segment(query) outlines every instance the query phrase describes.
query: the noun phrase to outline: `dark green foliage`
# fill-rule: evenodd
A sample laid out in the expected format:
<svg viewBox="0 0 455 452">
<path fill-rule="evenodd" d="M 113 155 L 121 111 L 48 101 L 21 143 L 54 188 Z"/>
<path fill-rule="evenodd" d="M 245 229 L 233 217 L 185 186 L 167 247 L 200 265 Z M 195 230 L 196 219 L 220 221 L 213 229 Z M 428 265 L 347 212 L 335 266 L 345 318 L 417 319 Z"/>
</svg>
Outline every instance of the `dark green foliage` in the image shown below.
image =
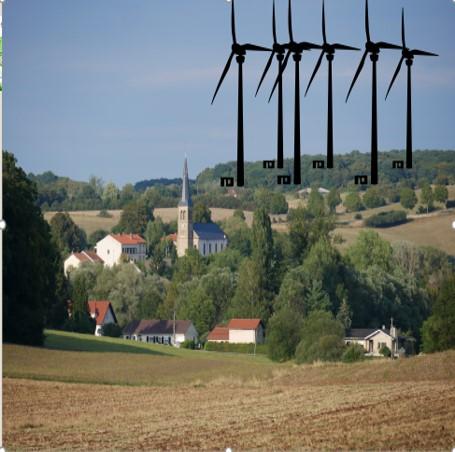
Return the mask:
<svg viewBox="0 0 455 452">
<path fill-rule="evenodd" d="M 451 208 L 455 208 L 455 199 L 451 199 L 446 201 L 446 207 L 447 209 Z"/>
<path fill-rule="evenodd" d="M 424 205 L 426 209 L 426 213 L 428 213 L 433 207 L 434 198 L 434 194 L 431 186 L 426 182 L 422 185 L 421 190 L 420 200 L 423 205 Z"/>
<path fill-rule="evenodd" d="M 437 296 L 432 309 L 432 314 L 423 324 L 422 330 L 423 348 L 424 352 L 433 352 L 446 350 L 451 348 L 455 348 L 455 276 L 453 274 L 445 279 Z"/>
<path fill-rule="evenodd" d="M 103 210 L 100 210 L 97 216 L 103 218 L 112 218 L 113 215 L 106 210 L 105 209 L 101 209 Z"/>
<path fill-rule="evenodd" d="M 336 188 L 332 188 L 326 198 L 326 202 L 330 212 L 335 214 L 336 208 L 336 207 L 342 203 L 342 202 L 339 191 Z"/>
<path fill-rule="evenodd" d="M 400 194 L 400 202 L 403 207 L 410 210 L 414 208 L 417 203 L 417 198 L 414 190 L 406 187 L 401 189 Z"/>
<path fill-rule="evenodd" d="M 381 194 L 381 193 L 377 187 L 371 187 L 366 190 L 366 191 L 363 197 L 363 202 L 366 207 L 371 209 L 372 208 L 376 208 L 385 205 L 385 200 Z"/>
<path fill-rule="evenodd" d="M 233 215 L 234 218 L 238 218 L 244 221 L 246 218 L 243 210 L 240 209 L 236 209 L 233 214 Z"/>
<path fill-rule="evenodd" d="M 234 353 L 255 354 L 267 354 L 268 350 L 267 346 L 264 344 L 248 344 L 233 344 L 226 342 L 206 342 L 203 348 L 207 351 L 225 352 Z"/>
<path fill-rule="evenodd" d="M 350 192 L 346 197 L 343 204 L 348 212 L 355 212 L 359 211 L 364 210 L 364 206 L 358 192 Z"/>
<path fill-rule="evenodd" d="M 352 324 L 352 312 L 350 307 L 347 301 L 347 298 L 345 297 L 342 302 L 339 308 L 336 318 L 343 326 L 345 330 L 345 332 L 350 329 L 350 328 Z"/>
<path fill-rule="evenodd" d="M 207 205 L 201 202 L 197 202 L 194 206 L 193 211 L 193 222 L 196 223 L 211 223 L 212 221 L 211 216 L 211 212 Z"/>
<path fill-rule="evenodd" d="M 444 203 L 447 201 L 448 197 L 448 188 L 442 185 L 437 185 L 434 190 L 434 200 L 440 203 Z"/>
<path fill-rule="evenodd" d="M 63 213 L 58 211 L 52 218 L 50 222 L 51 232 L 54 239 L 62 255 L 65 256 L 74 251 L 82 251 L 87 245 L 87 240 L 85 231 L 78 227 L 67 212 Z"/>
<path fill-rule="evenodd" d="M 62 328 L 66 331 L 81 333 L 90 334 L 94 334 L 96 326 L 95 320 L 91 318 L 87 312 L 74 312 L 71 318 L 67 319 Z"/>
<path fill-rule="evenodd" d="M 125 206 L 122 212 L 119 223 L 113 228 L 113 232 L 120 233 L 129 233 L 144 234 L 148 222 L 153 220 L 153 209 L 148 204 L 144 198 L 131 202 Z"/>
<path fill-rule="evenodd" d="M 101 240 L 109 234 L 109 232 L 105 230 L 101 229 L 98 229 L 91 233 L 88 239 L 88 245 L 92 247 L 94 247 L 97 243 L 97 242 Z"/>
<path fill-rule="evenodd" d="M 192 340 L 185 340 L 180 344 L 180 348 L 187 349 L 192 349 L 192 350 L 196 349 L 196 343 Z"/>
<path fill-rule="evenodd" d="M 390 358 L 391 356 L 391 351 L 386 345 L 382 345 L 379 351 L 380 354 L 385 357 Z"/>
<path fill-rule="evenodd" d="M 109 323 L 102 326 L 101 330 L 101 334 L 102 336 L 113 337 L 120 337 L 122 334 L 122 328 L 118 325 L 115 323 Z"/>
<path fill-rule="evenodd" d="M 8 227 L 4 233 L 3 264 L 3 307 L 4 341 L 35 345 L 41 345 L 43 341 L 43 329 L 46 323 L 56 327 L 63 322 L 66 315 L 65 308 L 65 282 L 62 269 L 62 262 L 57 247 L 51 239 L 50 229 L 36 204 L 37 196 L 35 184 L 28 180 L 22 169 L 17 166 L 14 156 L 7 152 L 3 152 L 3 214 Z"/>
<path fill-rule="evenodd" d="M 359 220 L 363 218 L 362 214 L 361 213 L 357 213 L 354 215 L 354 219 L 357 220 Z"/>
<path fill-rule="evenodd" d="M 407 215 L 405 211 L 396 210 L 394 211 L 381 212 L 368 218 L 364 220 L 365 225 L 368 227 L 384 228 L 406 223 L 407 221 Z"/>
<path fill-rule="evenodd" d="M 318 311 L 314 311 L 304 320 L 301 333 L 301 340 L 296 349 L 296 359 L 297 363 L 310 363 L 318 360 L 325 361 L 334 361 L 339 360 L 344 350 L 344 345 L 343 341 L 344 333 L 344 328 L 342 324 L 333 318 L 332 314 L 328 312 Z"/>
<path fill-rule="evenodd" d="M 341 357 L 341 360 L 345 363 L 350 363 L 354 362 L 363 361 L 365 358 L 365 349 L 359 344 L 349 344 L 345 349 Z"/>
<path fill-rule="evenodd" d="M 267 213 L 274 214 L 283 214 L 287 213 L 288 209 L 288 205 L 284 196 L 282 193 L 272 191 L 265 188 L 260 188 L 254 191 L 254 196 L 255 206 L 264 208 Z"/>
<path fill-rule="evenodd" d="M 268 348 L 267 352 L 270 359 L 281 362 L 292 359 L 294 357 L 297 345 L 300 341 L 300 336 L 302 325 L 302 318 L 300 314 L 288 307 L 284 307 L 273 315 L 268 323 L 266 339 L 266 343 Z"/>
</svg>

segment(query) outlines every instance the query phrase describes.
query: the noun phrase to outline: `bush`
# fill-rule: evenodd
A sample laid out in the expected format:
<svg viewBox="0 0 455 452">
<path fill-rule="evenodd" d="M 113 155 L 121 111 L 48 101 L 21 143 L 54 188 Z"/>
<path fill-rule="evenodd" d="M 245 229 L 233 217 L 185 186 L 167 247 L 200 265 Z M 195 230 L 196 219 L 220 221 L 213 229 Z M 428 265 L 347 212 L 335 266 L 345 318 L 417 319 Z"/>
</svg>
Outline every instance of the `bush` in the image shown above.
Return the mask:
<svg viewBox="0 0 455 452">
<path fill-rule="evenodd" d="M 372 227 L 381 228 L 394 226 L 408 222 L 407 221 L 407 215 L 405 211 L 397 210 L 399 211 L 394 211 L 382 212 L 376 215 L 374 215 L 364 220 L 365 226 Z"/>
<path fill-rule="evenodd" d="M 296 350 L 296 359 L 297 363 L 310 363 L 317 360 L 328 361 L 335 361 L 341 358 L 344 348 L 344 327 L 339 321 L 335 320 L 330 312 L 320 311 L 314 311 L 304 320 L 301 335 L 301 340 Z"/>
<path fill-rule="evenodd" d="M 346 348 L 341 357 L 341 360 L 346 363 L 350 363 L 364 360 L 365 358 L 365 349 L 359 344 L 351 344 L 346 347 Z"/>
<path fill-rule="evenodd" d="M 299 314 L 288 308 L 283 308 L 274 314 L 271 318 L 268 325 L 266 342 L 268 346 L 268 357 L 274 361 L 285 361 L 293 358 L 295 354 L 296 348 L 301 338 L 300 336 L 302 325 L 302 320 Z"/>
<path fill-rule="evenodd" d="M 81 333 L 94 334 L 96 326 L 96 321 L 87 314 L 79 312 L 75 312 L 73 316 L 65 321 L 63 326 L 63 330 L 73 332 Z"/>
<path fill-rule="evenodd" d="M 188 349 L 192 349 L 193 351 L 196 347 L 196 345 L 194 341 L 195 340 L 185 340 L 180 344 L 180 348 Z"/>
<path fill-rule="evenodd" d="M 108 210 L 102 209 L 102 210 L 101 209 L 97 215 L 97 216 L 103 218 L 111 218 L 114 216 L 107 211 Z"/>
<path fill-rule="evenodd" d="M 253 354 L 255 350 L 255 344 L 234 344 L 226 342 L 206 342 L 204 348 L 207 351 L 227 352 Z M 256 344 L 256 354 L 267 354 L 267 344 Z"/>
<path fill-rule="evenodd" d="M 113 337 L 120 337 L 122 334 L 122 329 L 118 324 L 114 323 L 109 323 L 102 326 L 101 330 L 101 334 L 102 336 Z"/>
<path fill-rule="evenodd" d="M 391 351 L 386 345 L 382 345 L 379 351 L 379 352 L 382 356 L 387 357 L 391 357 Z"/>
<path fill-rule="evenodd" d="M 361 220 L 363 217 L 361 213 L 357 213 L 354 215 L 354 219 L 357 220 Z"/>
<path fill-rule="evenodd" d="M 451 208 L 455 208 L 455 199 L 450 199 L 446 201 L 445 205 L 447 209 Z"/>
</svg>

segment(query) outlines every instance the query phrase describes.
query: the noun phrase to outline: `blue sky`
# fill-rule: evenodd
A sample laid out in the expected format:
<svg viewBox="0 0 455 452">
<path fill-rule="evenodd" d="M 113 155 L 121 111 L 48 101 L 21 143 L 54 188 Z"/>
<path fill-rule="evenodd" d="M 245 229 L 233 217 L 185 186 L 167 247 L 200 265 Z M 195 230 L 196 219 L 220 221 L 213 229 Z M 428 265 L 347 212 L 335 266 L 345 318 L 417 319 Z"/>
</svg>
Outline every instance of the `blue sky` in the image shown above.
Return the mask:
<svg viewBox="0 0 455 452">
<path fill-rule="evenodd" d="M 230 4 L 223 0 L 39 0 L 6 0 L 3 10 L 4 44 L 4 99 L 3 146 L 14 153 L 24 170 L 37 173 L 47 170 L 84 181 L 92 174 L 120 185 L 148 178 L 180 176 L 183 156 L 188 153 L 190 176 L 194 176 L 205 167 L 236 158 L 237 72 L 234 64 L 212 107 L 210 101 L 230 50 Z M 455 2 L 451 0 L 370 0 L 370 19 L 372 38 L 400 44 L 400 8 L 405 7 L 408 46 L 441 54 L 439 58 L 418 58 L 413 67 L 414 148 L 455 149 L 454 109 L 455 101 Z M 369 152 L 370 130 L 371 67 L 367 64 L 347 104 L 344 99 L 361 56 L 360 52 L 339 52 L 335 58 L 334 75 L 335 153 L 343 153 L 354 149 Z M 254 100 L 254 92 L 268 55 L 250 53 L 245 64 L 245 156 L 248 161 L 275 157 L 276 101 L 266 102 L 277 69 L 274 65 L 258 97 Z M 398 79 L 387 101 L 383 98 L 400 56 L 399 51 L 381 52 L 378 75 L 380 149 L 403 149 L 405 142 L 405 70 Z M 308 95 L 302 102 L 302 153 L 325 152 L 327 72 L 324 63 Z M 363 24 L 364 0 L 326 0 L 328 40 L 363 48 L 365 38 Z M 238 41 L 271 45 L 271 0 L 236 0 Z M 295 36 L 297 40 L 321 42 L 321 0 L 293 0 Z M 291 65 L 285 78 L 285 155 L 292 156 L 293 104 L 293 73 Z M 277 0 L 278 36 L 283 43 L 288 39 L 286 22 L 287 0 Z M 318 57 L 318 51 L 305 53 L 301 65 L 303 91 Z"/>
</svg>

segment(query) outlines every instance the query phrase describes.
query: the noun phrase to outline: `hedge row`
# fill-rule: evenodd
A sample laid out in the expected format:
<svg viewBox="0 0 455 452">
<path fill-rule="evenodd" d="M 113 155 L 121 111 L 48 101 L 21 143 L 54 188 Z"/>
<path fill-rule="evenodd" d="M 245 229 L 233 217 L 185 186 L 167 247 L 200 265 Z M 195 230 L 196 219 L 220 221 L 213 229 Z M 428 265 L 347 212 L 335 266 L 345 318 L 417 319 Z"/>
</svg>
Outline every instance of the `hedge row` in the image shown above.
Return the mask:
<svg viewBox="0 0 455 452">
<path fill-rule="evenodd" d="M 254 354 L 254 344 L 234 344 L 226 342 L 206 342 L 204 348 L 204 349 L 208 351 L 229 352 L 241 353 Z M 267 354 L 267 346 L 264 344 L 256 344 L 256 354 Z"/>
<path fill-rule="evenodd" d="M 401 210 L 393 211 L 382 212 L 376 215 L 374 215 L 364 220 L 364 224 L 369 227 L 374 227 L 378 228 L 385 227 L 389 227 L 399 225 L 407 222 L 407 216 L 406 212 Z"/>
</svg>

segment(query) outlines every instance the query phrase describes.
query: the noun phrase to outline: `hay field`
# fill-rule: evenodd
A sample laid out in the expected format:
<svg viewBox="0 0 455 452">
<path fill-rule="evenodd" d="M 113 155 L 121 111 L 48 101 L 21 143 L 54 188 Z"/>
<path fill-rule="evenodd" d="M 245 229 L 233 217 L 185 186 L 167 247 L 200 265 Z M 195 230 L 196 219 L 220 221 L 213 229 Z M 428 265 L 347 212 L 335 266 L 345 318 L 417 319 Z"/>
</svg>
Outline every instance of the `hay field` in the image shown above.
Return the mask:
<svg viewBox="0 0 455 452">
<path fill-rule="evenodd" d="M 149 380 L 136 387 L 119 382 L 107 385 L 38 380 L 43 368 L 66 366 L 69 361 L 65 358 L 49 361 L 47 357 L 32 357 L 41 349 L 24 347 L 32 363 L 30 378 L 4 378 L 4 441 L 6 449 L 129 450 L 235 449 L 325 449 L 450 450 L 455 444 L 455 351 L 394 361 L 377 360 L 356 364 L 338 364 L 295 366 L 261 362 L 269 370 L 265 373 L 246 375 L 242 369 L 251 367 L 254 358 L 208 354 L 178 350 L 169 360 L 179 360 L 179 367 L 159 370 L 168 366 L 161 355 L 132 353 L 50 351 L 61 354 L 80 355 L 101 383 L 109 366 L 121 373 L 123 366 L 133 378 L 140 368 L 149 373 Z M 207 375 L 187 377 L 194 369 L 213 359 L 218 362 Z M 156 384 L 152 376 L 163 371 L 174 375 L 172 384 Z M 12 367 L 17 361 L 17 352 L 5 356 L 5 362 Z M 223 361 L 235 363 L 230 375 L 222 365 Z M 125 355 L 121 364 L 117 361 L 120 354 Z M 140 359 L 135 365 L 129 358 Z"/>
</svg>

